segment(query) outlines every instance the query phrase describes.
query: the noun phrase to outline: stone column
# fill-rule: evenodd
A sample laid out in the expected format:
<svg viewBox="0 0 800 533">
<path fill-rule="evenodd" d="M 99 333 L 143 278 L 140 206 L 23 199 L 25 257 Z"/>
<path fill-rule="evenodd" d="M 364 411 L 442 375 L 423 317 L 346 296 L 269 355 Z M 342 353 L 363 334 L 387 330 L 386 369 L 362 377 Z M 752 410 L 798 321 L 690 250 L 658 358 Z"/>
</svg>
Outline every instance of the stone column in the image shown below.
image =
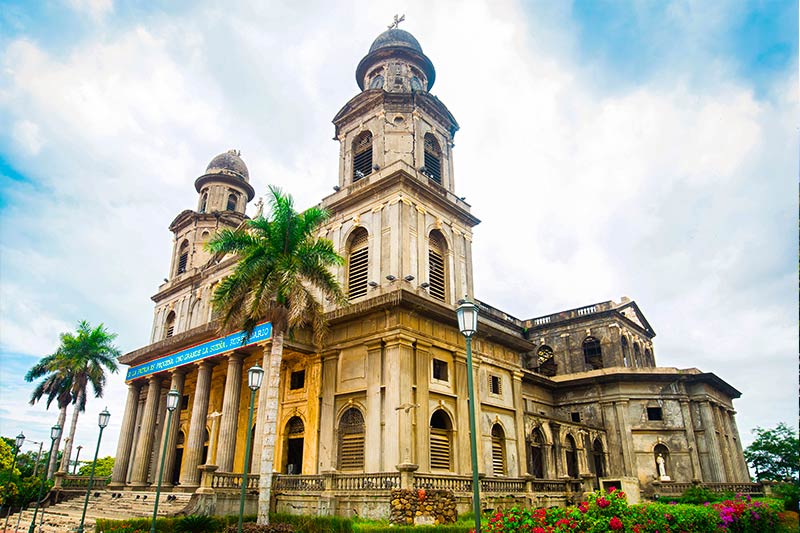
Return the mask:
<svg viewBox="0 0 800 533">
<path fill-rule="evenodd" d="M 416 374 L 415 378 L 416 394 L 412 401 L 417 407 L 413 410 L 414 430 L 414 452 L 411 461 L 416 464 L 425 472 L 430 472 L 429 456 L 430 434 L 429 425 L 430 421 L 429 402 L 429 385 L 432 373 L 432 358 L 430 354 L 431 344 L 417 340 L 415 349 L 416 361 Z M 455 462 L 455 458 L 451 454 L 451 464 Z M 453 375 L 448 376 L 452 383 Z M 452 422 L 455 428 L 455 421 Z M 452 367 L 449 372 L 453 371 Z"/>
<path fill-rule="evenodd" d="M 367 383 L 365 425 L 365 472 L 382 472 L 380 462 L 383 448 L 381 426 L 381 376 L 382 342 L 378 339 L 367 344 Z"/>
<path fill-rule="evenodd" d="M 520 477 L 527 474 L 527 460 L 526 443 L 527 435 L 525 434 L 524 413 L 525 408 L 522 393 L 522 373 L 515 370 L 512 374 L 512 384 L 513 398 L 515 409 L 515 427 L 516 451 L 518 459 L 517 464 L 518 471 L 516 475 Z M 508 475 L 515 475 L 510 471 Z"/>
<path fill-rule="evenodd" d="M 721 450 L 716 430 L 713 409 L 708 399 L 700 401 L 700 406 L 701 418 L 705 436 L 708 455 L 708 461 L 710 468 L 709 479 L 702 479 L 708 482 L 724 482 L 724 473 L 721 456 Z"/>
<path fill-rule="evenodd" d="M 154 433 L 156 422 L 162 378 L 160 375 L 151 375 L 148 380 L 148 387 L 141 428 L 137 445 L 137 453 L 135 458 L 131 481 L 131 486 L 141 488 L 149 485 L 147 480 L 154 438 Z"/>
<path fill-rule="evenodd" d="M 727 425 L 726 420 L 727 413 L 723 406 L 716 406 L 714 410 L 716 419 L 716 426 L 718 427 L 721 440 L 723 463 L 725 471 L 725 482 L 732 482 L 737 478 L 734 468 L 733 459 L 733 452 Z"/>
<path fill-rule="evenodd" d="M 182 402 L 179 400 L 177 408 L 173 411 L 170 426 L 169 435 L 166 435 L 166 416 L 170 416 L 168 412 L 166 413 L 163 425 L 164 433 L 161 438 L 167 440 L 166 454 L 164 460 L 164 476 L 162 482 L 162 487 L 172 487 L 172 474 L 175 464 L 177 439 L 180 427 L 180 415 Z M 171 379 L 170 390 L 176 390 L 182 397 L 183 393 L 186 372 L 184 368 L 179 368 L 171 371 Z M 158 464 L 161 465 L 161 453 L 163 453 L 163 446 L 159 452 L 159 457 Z"/>
<path fill-rule="evenodd" d="M 204 360 L 197 364 L 197 380 L 191 414 L 188 437 L 184 449 L 183 465 L 180 477 L 181 488 L 194 489 L 199 486 L 200 476 L 199 468 L 202 459 L 207 413 L 209 401 L 212 367 L 210 361 Z"/>
<path fill-rule="evenodd" d="M 112 476 L 112 480 L 109 484 L 109 488 L 116 488 L 125 486 L 127 474 L 133 441 L 140 392 L 143 380 L 132 382 L 128 384 L 128 393 L 122 421 L 120 434 Z"/>
<path fill-rule="evenodd" d="M 266 397 L 265 386 L 269 383 L 270 357 L 272 342 L 273 341 L 269 340 L 257 346 L 263 350 L 261 367 L 264 371 L 261 387 L 257 393 L 256 399 L 255 430 L 252 446 L 252 461 L 250 465 L 250 473 L 260 473 L 260 464 L 261 452 L 263 444 L 264 430 L 265 423 L 263 418 L 266 414 Z M 248 432 L 252 429 L 248 427 Z"/>
<path fill-rule="evenodd" d="M 166 381 L 162 380 L 162 385 L 160 389 L 157 414 L 156 415 L 156 425 L 154 432 L 150 464 L 148 472 L 148 480 L 151 485 L 157 482 L 158 468 L 160 464 L 158 460 L 161 453 L 163 441 L 164 424 L 166 420 L 166 397 L 168 390 L 164 387 Z"/>
<path fill-rule="evenodd" d="M 233 353 L 228 356 L 228 362 L 222 409 L 222 417 L 218 439 L 217 464 L 220 472 L 232 472 L 235 453 L 241 390 L 242 386 L 243 363 L 244 354 Z"/>
<path fill-rule="evenodd" d="M 735 453 L 737 454 L 736 461 L 739 466 L 738 470 L 740 477 L 735 481 L 740 482 L 748 482 L 751 480 L 747 463 L 744 457 L 737 425 L 735 419 L 735 410 L 728 410 L 728 420 L 731 430 L 731 435 L 733 436 L 735 445 Z"/>
<path fill-rule="evenodd" d="M 328 472 L 334 469 L 336 465 L 334 454 L 335 447 L 335 430 L 338 422 L 335 410 L 335 398 L 336 376 L 338 357 L 338 352 L 329 352 L 322 355 L 320 420 L 325 422 L 320 424 L 319 450 L 319 472 Z"/>
<path fill-rule="evenodd" d="M 687 441 L 689 448 L 689 452 L 692 468 L 692 480 L 702 481 L 702 473 L 694 430 L 694 427 L 688 400 L 683 398 L 680 402 L 682 417 Z"/>
<path fill-rule="evenodd" d="M 405 413 L 404 409 L 398 410 L 401 406 L 412 405 L 413 338 L 402 334 L 398 334 L 385 339 L 385 355 L 386 375 L 393 376 L 392 380 L 388 382 L 385 391 L 384 413 L 385 433 L 382 471 L 390 471 L 405 459 L 409 457 L 413 440 L 412 436 L 411 417 Z"/>
</svg>

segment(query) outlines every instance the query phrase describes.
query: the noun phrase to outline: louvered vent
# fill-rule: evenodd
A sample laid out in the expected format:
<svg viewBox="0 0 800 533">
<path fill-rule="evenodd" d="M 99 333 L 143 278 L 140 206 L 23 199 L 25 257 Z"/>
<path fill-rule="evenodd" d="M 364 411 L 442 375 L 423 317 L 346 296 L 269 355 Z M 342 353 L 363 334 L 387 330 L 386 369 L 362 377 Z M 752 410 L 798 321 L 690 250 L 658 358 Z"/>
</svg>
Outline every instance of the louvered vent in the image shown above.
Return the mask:
<svg viewBox="0 0 800 533">
<path fill-rule="evenodd" d="M 365 433 L 363 416 L 357 409 L 351 408 L 342 416 L 339 427 L 338 466 L 340 470 L 363 470 L 364 466 L 364 439 Z"/>
<path fill-rule="evenodd" d="M 369 132 L 364 132 L 355 139 L 353 149 L 353 183 L 369 175 L 372 171 L 372 156 L 373 152 L 372 147 L 372 134 Z"/>
<path fill-rule="evenodd" d="M 368 286 L 368 266 L 369 262 L 368 245 L 368 232 L 362 228 L 358 228 L 351 237 L 351 241 L 348 268 L 348 299 L 352 300 L 360 297 L 366 295 Z"/>
<path fill-rule="evenodd" d="M 188 259 L 188 250 L 184 251 L 182 248 L 179 258 L 177 274 L 185 273 L 187 269 Z"/>
<path fill-rule="evenodd" d="M 441 163 L 441 150 L 439 144 L 433 135 L 429 133 L 424 136 L 424 164 L 426 173 L 430 179 L 439 184 L 442 184 Z"/>
<path fill-rule="evenodd" d="M 502 429 L 499 425 L 495 425 L 492 430 L 492 463 L 493 475 L 498 476 L 502 476 L 506 475 L 505 467 L 504 446 L 503 448 L 504 434 Z"/>
<path fill-rule="evenodd" d="M 444 252 L 443 239 L 437 233 L 432 232 L 429 238 L 429 294 L 438 300 L 445 301 L 446 287 L 445 281 L 446 279 L 445 271 Z"/>
<path fill-rule="evenodd" d="M 430 465 L 431 469 L 451 470 L 450 432 L 446 430 L 432 428 L 430 436 Z"/>
</svg>

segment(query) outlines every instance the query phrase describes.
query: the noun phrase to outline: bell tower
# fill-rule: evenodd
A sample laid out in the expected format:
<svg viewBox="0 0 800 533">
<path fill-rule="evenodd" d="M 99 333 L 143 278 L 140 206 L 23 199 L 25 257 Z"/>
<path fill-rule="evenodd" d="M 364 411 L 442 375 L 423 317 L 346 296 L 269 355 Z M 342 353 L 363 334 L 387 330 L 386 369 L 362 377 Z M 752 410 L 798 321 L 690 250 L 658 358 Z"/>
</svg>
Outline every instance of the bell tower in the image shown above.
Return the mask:
<svg viewBox="0 0 800 533">
<path fill-rule="evenodd" d="M 471 228 L 479 222 L 470 212 L 470 206 L 455 194 L 453 156 L 453 138 L 459 126 L 447 107 L 430 92 L 436 77 L 434 66 L 415 37 L 395 24 L 376 38 L 356 69 L 356 81 L 360 90 L 334 117 L 335 138 L 340 144 L 339 177 L 336 193 L 324 199 L 323 205 L 333 213 L 327 234 L 348 262 L 340 272 L 340 280 L 352 301 L 403 288 L 451 306 L 466 295 L 472 295 Z"/>
</svg>

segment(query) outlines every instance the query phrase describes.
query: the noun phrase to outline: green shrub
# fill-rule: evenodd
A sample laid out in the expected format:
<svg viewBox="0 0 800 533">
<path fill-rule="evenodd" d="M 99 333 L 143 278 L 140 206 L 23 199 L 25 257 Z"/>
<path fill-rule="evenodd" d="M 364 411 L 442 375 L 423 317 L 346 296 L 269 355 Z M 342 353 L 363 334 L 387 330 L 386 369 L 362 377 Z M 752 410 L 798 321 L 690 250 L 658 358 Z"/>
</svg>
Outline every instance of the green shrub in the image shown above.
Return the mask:
<svg viewBox="0 0 800 533">
<path fill-rule="evenodd" d="M 716 495 L 709 490 L 699 485 L 691 486 L 683 493 L 679 499 L 673 500 L 682 503 L 700 505 L 704 504 L 706 502 L 712 502 L 717 501 Z"/>
<path fill-rule="evenodd" d="M 473 530 L 474 525 L 458 524 L 453 524 L 430 526 L 426 525 L 414 526 L 395 526 L 387 524 L 384 525 L 380 524 L 356 524 L 355 533 L 379 533 L 383 532 L 400 533 L 468 533 Z"/>
<path fill-rule="evenodd" d="M 152 520 L 149 518 L 132 518 L 121 520 L 97 519 L 95 526 L 95 531 L 105 533 L 149 533 Z M 175 533 L 175 524 L 179 519 L 168 517 L 161 517 L 156 519 L 156 531 L 160 533 Z"/>
<path fill-rule="evenodd" d="M 295 531 L 292 525 L 284 523 L 271 523 L 268 525 L 261 525 L 253 523 L 245 523 L 242 528 L 242 533 L 291 533 Z M 238 533 L 238 524 L 229 526 L 226 528 L 224 533 Z"/>
<path fill-rule="evenodd" d="M 783 501 L 784 509 L 788 511 L 798 511 L 798 502 L 800 499 L 800 487 L 793 483 L 779 483 L 773 486 L 773 492 L 777 498 Z"/>
<path fill-rule="evenodd" d="M 220 524 L 214 517 L 206 515 L 189 515 L 178 520 L 175 526 L 174 531 L 177 533 L 198 533 L 217 532 L 220 528 Z"/>
<path fill-rule="evenodd" d="M 298 533 L 352 533 L 354 530 L 352 519 L 334 516 L 318 516 L 296 515 L 281 513 L 270 514 L 270 522 L 291 524 Z"/>
</svg>

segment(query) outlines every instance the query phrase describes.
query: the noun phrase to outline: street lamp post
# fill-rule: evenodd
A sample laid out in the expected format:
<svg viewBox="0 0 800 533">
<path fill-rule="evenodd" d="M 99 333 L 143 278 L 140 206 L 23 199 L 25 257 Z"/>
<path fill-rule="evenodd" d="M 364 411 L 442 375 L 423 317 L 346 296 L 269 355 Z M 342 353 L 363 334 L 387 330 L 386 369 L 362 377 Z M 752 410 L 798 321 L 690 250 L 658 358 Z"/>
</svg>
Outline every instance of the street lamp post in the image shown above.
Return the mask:
<svg viewBox="0 0 800 533">
<path fill-rule="evenodd" d="M 167 422 L 163 439 L 164 441 L 162 449 L 161 458 L 157 483 L 157 489 L 155 497 L 154 508 L 150 532 L 156 533 L 156 520 L 162 480 L 167 446 L 169 440 L 171 420 L 173 413 L 177 407 L 181 397 L 180 393 L 177 390 L 173 389 L 167 393 L 166 404 L 167 412 Z"/>
<path fill-rule="evenodd" d="M 77 472 L 79 461 L 78 461 L 80 453 L 83 447 L 80 445 L 77 446 L 77 451 L 75 459 L 75 463 L 73 469 L 73 474 L 74 476 Z"/>
<path fill-rule="evenodd" d="M 7 482 L 10 483 L 13 476 L 13 472 L 16 465 L 17 456 L 20 449 L 25 440 L 25 435 L 21 432 L 16 438 L 15 443 L 16 446 Z M 9 503 L 9 508 L 7 514 L 4 525 L 4 531 L 8 530 L 7 529 L 8 523 L 12 506 Z"/>
<path fill-rule="evenodd" d="M 107 427 L 110 418 L 110 414 L 106 408 L 99 414 L 98 425 L 100 429 L 94 459 L 90 473 L 85 499 L 80 522 L 77 533 L 83 533 L 84 529 L 84 522 L 94 476 L 103 430 Z M 80 445 L 77 449 L 80 450 Z"/>
<path fill-rule="evenodd" d="M 47 468 L 43 468 L 43 475 L 40 486 L 38 496 L 36 502 L 34 514 L 29 528 L 28 533 L 34 533 L 36 520 L 44 486 L 46 482 Z M 60 425 L 56 424 L 51 429 L 51 443 L 49 457 L 52 457 L 53 450 L 55 442 L 61 437 L 62 429 Z"/>
<path fill-rule="evenodd" d="M 247 485 L 248 472 L 250 467 L 249 463 L 251 444 L 251 430 L 254 407 L 255 392 L 260 388 L 262 382 L 264 370 L 257 364 L 248 370 L 248 386 L 251 392 L 250 397 L 248 424 L 246 430 L 246 447 L 244 459 L 244 465 L 241 489 L 239 514 L 237 532 L 242 533 L 244 509 Z"/>
<path fill-rule="evenodd" d="M 475 533 L 479 533 L 481 524 L 480 499 L 480 485 L 478 467 L 476 431 L 475 410 L 475 399 L 473 377 L 472 346 L 472 337 L 477 330 L 478 308 L 476 304 L 465 299 L 457 309 L 457 317 L 460 332 L 464 335 L 466 342 L 467 370 L 467 382 L 468 386 L 470 441 L 471 452 L 473 496 L 473 508 L 475 527 Z"/>
</svg>

